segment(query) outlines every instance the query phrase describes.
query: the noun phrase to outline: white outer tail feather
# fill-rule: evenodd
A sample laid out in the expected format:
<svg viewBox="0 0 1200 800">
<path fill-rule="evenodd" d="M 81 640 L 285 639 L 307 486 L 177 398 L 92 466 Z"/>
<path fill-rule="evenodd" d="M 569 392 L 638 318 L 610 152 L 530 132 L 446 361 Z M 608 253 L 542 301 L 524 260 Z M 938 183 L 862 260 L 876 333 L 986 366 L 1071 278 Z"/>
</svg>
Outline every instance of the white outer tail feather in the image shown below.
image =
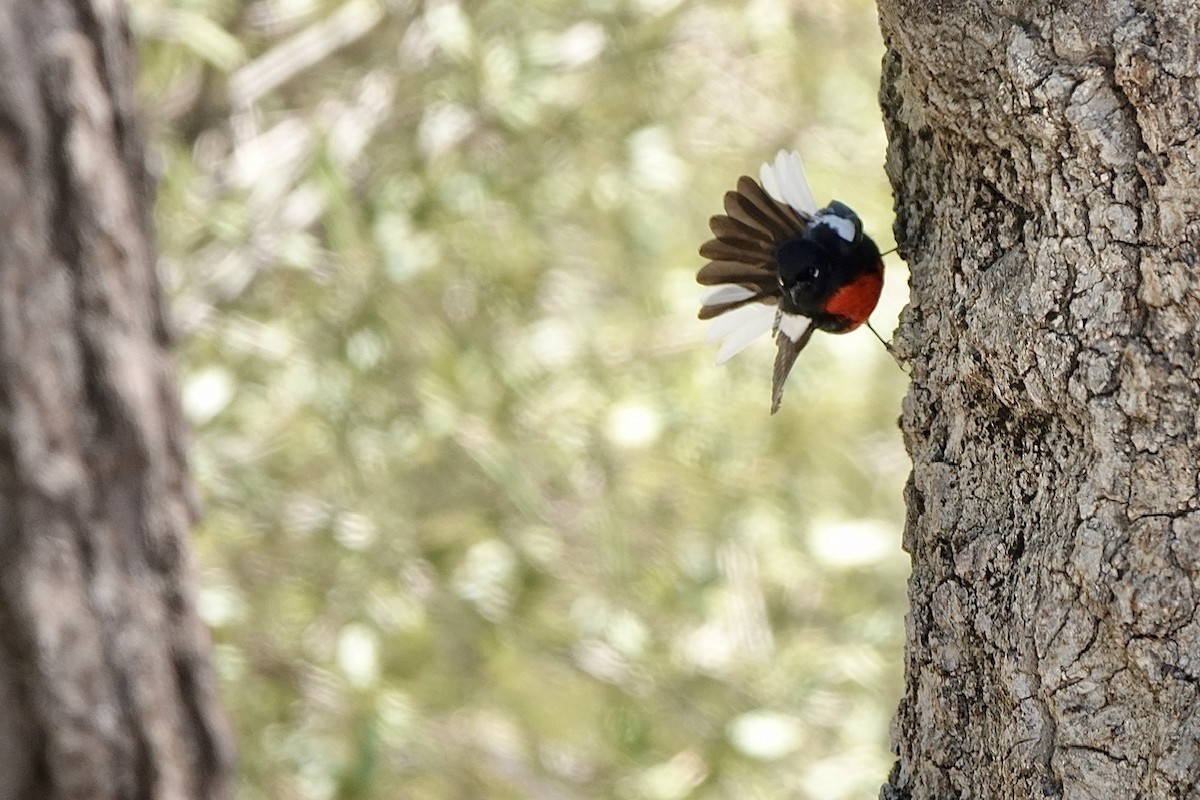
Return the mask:
<svg viewBox="0 0 1200 800">
<path fill-rule="evenodd" d="M 712 343 L 718 341 L 722 342 L 716 358 L 716 364 L 722 364 L 743 350 L 758 337 L 770 331 L 774 325 L 775 315 L 774 307 L 759 303 L 752 303 L 726 312 L 715 319 L 706 334 L 706 342 Z"/>
<path fill-rule="evenodd" d="M 797 152 L 780 150 L 777 154 L 773 164 L 765 163 L 760 167 L 760 182 L 769 195 L 777 201 L 786 203 L 801 214 L 809 216 L 815 215 L 818 209 L 813 193 L 808 183 L 801 158 Z"/>
<path fill-rule="evenodd" d="M 720 284 L 710 288 L 701 294 L 700 300 L 701 306 L 714 306 L 747 299 L 754 296 L 755 292 L 743 286 L 736 284 Z"/>
</svg>

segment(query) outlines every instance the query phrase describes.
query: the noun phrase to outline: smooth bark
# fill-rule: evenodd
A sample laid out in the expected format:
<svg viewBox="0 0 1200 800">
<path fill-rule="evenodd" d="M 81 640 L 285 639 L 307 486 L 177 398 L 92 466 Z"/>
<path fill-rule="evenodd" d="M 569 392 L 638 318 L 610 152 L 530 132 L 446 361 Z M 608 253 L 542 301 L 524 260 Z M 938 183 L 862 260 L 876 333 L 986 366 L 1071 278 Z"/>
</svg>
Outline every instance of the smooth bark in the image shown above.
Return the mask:
<svg viewBox="0 0 1200 800">
<path fill-rule="evenodd" d="M 232 744 L 216 700 L 208 636 L 195 611 L 195 577 L 187 540 L 193 515 L 185 442 L 151 226 L 151 192 L 136 113 L 134 52 L 122 4 L 104 0 L 25 2 L 0 2 L 0 427 L 0 798 L 216 798 L 228 796 Z"/>
</svg>

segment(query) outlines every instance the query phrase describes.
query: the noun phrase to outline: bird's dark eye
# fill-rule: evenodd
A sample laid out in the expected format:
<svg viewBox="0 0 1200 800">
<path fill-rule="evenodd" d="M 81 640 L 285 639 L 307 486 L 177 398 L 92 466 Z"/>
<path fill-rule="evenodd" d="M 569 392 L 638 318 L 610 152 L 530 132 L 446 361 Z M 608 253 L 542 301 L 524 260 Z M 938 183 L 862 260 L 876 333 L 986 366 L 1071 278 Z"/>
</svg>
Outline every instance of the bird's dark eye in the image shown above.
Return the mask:
<svg viewBox="0 0 1200 800">
<path fill-rule="evenodd" d="M 823 248 L 816 242 L 803 237 L 788 241 L 780 245 L 776 253 L 776 261 L 782 285 L 793 286 L 799 284 L 810 285 L 817 281 L 821 273 L 821 265 L 827 257 Z"/>
</svg>

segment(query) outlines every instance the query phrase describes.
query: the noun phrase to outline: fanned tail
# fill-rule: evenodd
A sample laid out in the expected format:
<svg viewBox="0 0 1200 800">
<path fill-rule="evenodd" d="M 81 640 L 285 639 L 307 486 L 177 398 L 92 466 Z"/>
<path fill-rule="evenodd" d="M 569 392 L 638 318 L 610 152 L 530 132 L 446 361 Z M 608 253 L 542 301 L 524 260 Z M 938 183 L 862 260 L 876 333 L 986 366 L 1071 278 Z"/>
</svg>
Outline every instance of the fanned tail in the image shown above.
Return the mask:
<svg viewBox="0 0 1200 800">
<path fill-rule="evenodd" d="M 773 315 L 781 297 L 774 255 L 780 243 L 803 233 L 809 222 L 810 214 L 801 212 L 783 200 L 775 198 L 751 177 L 742 175 L 735 190 L 726 193 L 724 200 L 725 214 L 712 216 L 709 223 L 714 238 L 704 243 L 699 250 L 701 256 L 711 260 L 698 271 L 697 280 L 700 284 L 715 287 L 701 297 L 700 319 L 709 320 L 756 304 L 768 307 L 768 319 Z M 715 333 L 724 340 L 718 359 L 723 361 L 745 348 L 755 338 L 768 330 L 759 314 L 742 314 L 737 317 L 744 325 L 715 326 L 709 338 Z"/>
</svg>

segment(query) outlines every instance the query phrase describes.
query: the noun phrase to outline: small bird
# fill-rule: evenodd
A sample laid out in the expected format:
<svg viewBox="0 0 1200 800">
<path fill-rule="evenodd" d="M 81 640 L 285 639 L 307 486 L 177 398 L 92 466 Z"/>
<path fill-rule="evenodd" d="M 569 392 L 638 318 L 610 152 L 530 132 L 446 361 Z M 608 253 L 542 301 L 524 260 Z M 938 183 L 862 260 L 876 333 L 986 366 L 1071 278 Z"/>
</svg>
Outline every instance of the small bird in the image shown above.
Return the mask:
<svg viewBox="0 0 1200 800">
<path fill-rule="evenodd" d="M 712 287 L 701 298 L 700 320 L 715 319 L 705 340 L 722 342 L 716 359 L 719 365 L 746 348 L 753 340 L 770 329 L 778 346 L 774 367 L 771 414 L 779 410 L 784 383 L 797 357 L 817 329 L 835 334 L 850 332 L 865 322 L 876 306 L 883 286 L 883 265 L 879 248 L 862 230 L 862 221 L 852 209 L 836 200 L 818 209 L 797 152 L 780 151 L 772 164 L 762 164 L 758 183 L 747 175 L 739 178 L 736 190 L 724 194 L 725 214 L 711 217 L 709 224 L 714 237 L 699 248 L 700 256 L 711 260 L 696 273 L 699 284 Z"/>
</svg>

